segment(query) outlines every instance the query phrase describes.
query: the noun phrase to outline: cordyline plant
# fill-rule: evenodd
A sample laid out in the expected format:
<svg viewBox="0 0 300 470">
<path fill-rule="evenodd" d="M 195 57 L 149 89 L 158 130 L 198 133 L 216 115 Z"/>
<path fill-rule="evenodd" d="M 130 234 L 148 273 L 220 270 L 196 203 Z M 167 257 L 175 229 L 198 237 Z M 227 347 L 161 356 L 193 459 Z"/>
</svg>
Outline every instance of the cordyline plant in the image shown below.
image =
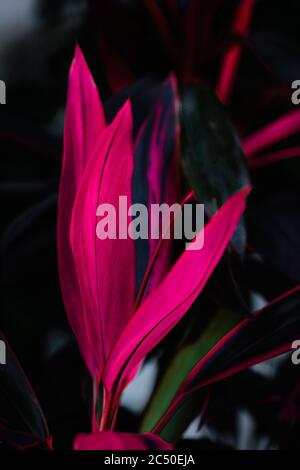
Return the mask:
<svg viewBox="0 0 300 470">
<path fill-rule="evenodd" d="M 67 313 L 81 351 L 94 382 L 93 433 L 114 429 L 121 393 L 134 376 L 146 355 L 156 346 L 184 315 L 200 293 L 226 248 L 245 206 L 245 198 L 249 189 L 242 190 L 228 200 L 206 226 L 204 248 L 193 253 L 187 249 L 170 269 L 167 263 L 168 257 L 154 251 L 155 260 L 147 271 L 139 294 L 135 296 L 136 277 L 135 242 L 129 237 L 124 240 L 98 240 L 96 233 L 97 218 L 96 214 L 98 205 L 102 203 L 117 203 L 119 196 L 126 195 L 132 202 L 132 182 L 134 163 L 134 145 L 132 141 L 132 121 L 130 104 L 126 103 L 110 125 L 105 127 L 102 108 L 96 89 L 79 49 L 77 49 L 71 72 L 65 132 L 65 151 L 60 190 L 58 228 L 58 253 L 62 287 Z M 155 146 L 151 152 L 152 161 L 148 171 L 159 177 L 162 166 L 160 148 Z M 97 417 L 96 408 L 99 393 L 104 396 L 100 422 Z M 88 445 L 88 438 L 77 437 L 75 446 Z M 153 185 L 151 189 L 160 191 L 160 184 Z M 164 202 L 168 200 L 168 192 L 164 191 Z M 160 194 L 155 194 L 153 199 L 160 200 Z M 150 280 L 156 276 L 156 287 Z M 101 447 L 101 433 L 98 437 Z"/>
<path fill-rule="evenodd" d="M 77 46 L 70 74 L 65 124 L 63 162 L 59 193 L 57 235 L 59 273 L 65 309 L 83 358 L 93 383 L 91 434 L 77 434 L 73 449 L 171 449 L 194 418 L 201 415 L 201 424 L 213 414 L 211 399 L 216 385 L 254 365 L 290 350 L 293 342 L 300 334 L 300 287 L 296 286 L 274 299 L 259 311 L 250 311 L 240 291 L 233 266 L 236 259 L 241 264 L 249 251 L 243 214 L 251 187 L 249 171 L 299 154 L 299 148 L 284 147 L 285 139 L 299 131 L 300 113 L 295 110 L 240 141 L 223 105 L 230 102 L 241 55 L 242 42 L 249 28 L 255 1 L 245 0 L 238 3 L 231 27 L 235 39 L 224 52 L 215 92 L 198 77 L 197 51 L 191 47 L 199 30 L 194 20 L 200 16 L 207 19 L 207 8 L 197 9 L 201 2 L 191 1 L 187 16 L 181 19 L 174 1 L 161 2 L 176 23 L 189 53 L 176 56 L 176 41 L 157 2 L 144 2 L 176 61 L 174 68 L 176 75 L 171 75 L 160 87 L 153 107 L 141 122 L 135 122 L 134 98 L 127 101 L 110 120 L 81 51 Z M 196 200 L 206 205 L 205 243 L 201 250 L 180 250 L 175 257 L 173 240 L 99 240 L 96 234 L 97 208 L 101 203 L 117 205 L 119 196 L 127 196 L 128 202 L 159 203 L 182 203 Z M 118 412 L 123 391 L 134 378 L 151 352 L 168 346 L 174 355 L 156 387 L 144 414 L 139 435 L 118 431 Z M 8 357 L 15 367 L 1 370 L 6 386 L 26 389 L 26 396 L 20 403 L 18 412 L 24 419 L 26 434 L 11 430 L 11 441 L 17 440 L 19 449 L 40 445 L 52 447 L 45 419 L 36 398 L 11 352 Z M 222 305 L 213 299 L 214 308 L 207 324 L 201 329 L 203 298 L 221 294 Z M 178 352 L 168 340 L 178 326 L 184 326 L 183 346 Z M 202 41 L 219 57 L 218 44 L 213 43 L 209 27 L 201 32 Z M 232 279 L 229 287 L 221 284 L 223 271 Z M 104 65 L 114 83 L 111 64 L 105 55 Z M 291 417 L 287 405 L 281 418 L 289 421 Z M 214 0 L 212 12 L 223 2 Z M 283 147 L 274 149 L 274 145 L 283 142 Z M 233 298 L 228 300 L 227 287 Z"/>
<path fill-rule="evenodd" d="M 134 169 L 134 144 L 132 140 L 132 121 L 130 104 L 126 103 L 110 125 L 105 126 L 104 113 L 94 84 L 81 53 L 77 48 L 71 72 L 65 132 L 65 149 L 59 203 L 58 234 L 58 251 L 62 286 L 67 313 L 81 351 L 94 382 L 94 398 L 91 436 L 76 436 L 75 448 L 102 448 L 107 434 L 101 433 L 113 430 L 116 422 L 121 393 L 135 375 L 144 358 L 180 320 L 201 292 L 228 245 L 245 207 L 245 198 L 250 189 L 244 189 L 231 196 L 208 222 L 205 228 L 205 243 L 203 249 L 194 252 L 186 250 L 182 253 L 173 266 L 169 267 L 169 257 L 160 256 L 163 240 L 155 248 L 139 294 L 135 296 L 136 281 L 135 242 L 130 238 L 123 240 L 98 240 L 96 234 L 96 209 L 100 203 L 117 203 L 119 195 L 126 195 L 132 202 L 132 181 Z M 158 434 L 167 426 L 186 397 L 201 388 L 258 362 L 290 349 L 291 324 L 285 325 L 280 323 L 280 304 L 281 298 L 262 311 L 243 321 L 231 331 L 195 366 L 179 389 L 173 402 L 167 412 L 153 428 Z M 162 155 L 161 149 L 152 143 L 147 178 L 155 174 L 157 181 L 161 181 Z M 279 338 L 264 329 L 270 314 L 282 330 Z M 154 200 L 161 200 L 161 184 L 153 184 Z M 255 339 L 258 333 L 272 336 L 261 344 L 261 338 Z M 173 200 L 168 191 L 163 191 L 163 202 Z M 102 396 L 102 409 L 98 418 L 96 405 Z M 160 277 L 153 286 L 151 279 L 156 271 Z M 226 359 L 228 347 L 236 353 Z M 291 296 L 297 295 L 297 290 L 286 295 Z M 177 162 L 176 147 L 173 156 Z M 295 321 L 294 312 L 290 322 Z"/>
</svg>

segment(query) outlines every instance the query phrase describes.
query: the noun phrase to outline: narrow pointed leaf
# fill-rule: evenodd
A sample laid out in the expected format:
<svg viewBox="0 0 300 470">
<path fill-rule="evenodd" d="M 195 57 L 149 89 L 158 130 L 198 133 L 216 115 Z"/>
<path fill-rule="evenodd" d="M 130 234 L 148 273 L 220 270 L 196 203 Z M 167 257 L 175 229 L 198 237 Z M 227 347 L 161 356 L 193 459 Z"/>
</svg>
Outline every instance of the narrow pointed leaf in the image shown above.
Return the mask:
<svg viewBox="0 0 300 470">
<path fill-rule="evenodd" d="M 154 291 L 149 296 L 135 313 L 121 335 L 110 356 L 106 365 L 103 379 L 106 389 L 110 391 L 117 378 L 121 389 L 124 384 L 125 379 L 150 350 L 154 348 L 182 317 L 202 290 L 222 255 L 233 233 L 245 207 L 245 199 L 249 191 L 247 188 L 233 196 L 211 220 L 205 228 L 205 240 L 203 248 L 199 250 L 186 250 L 177 261 L 160 286 Z M 202 237 L 202 233 L 199 233 L 196 238 Z"/>
<path fill-rule="evenodd" d="M 154 426 L 167 410 L 184 380 L 188 374 L 200 360 L 238 321 L 238 316 L 228 311 L 220 310 L 211 319 L 204 331 L 200 332 L 193 342 L 186 342 L 173 358 L 168 368 L 152 398 L 146 414 L 143 420 L 141 431 L 144 432 L 152 430 Z M 200 310 L 197 314 L 201 315 Z"/>
<path fill-rule="evenodd" d="M 300 111 L 296 110 L 291 112 L 280 118 L 246 138 L 243 142 L 243 148 L 245 153 L 249 159 L 255 156 L 269 147 L 276 144 L 282 140 L 295 134 L 300 131 Z"/>
<path fill-rule="evenodd" d="M 132 122 L 130 105 L 128 101 L 111 124 L 102 133 L 93 156 L 86 169 L 79 188 L 73 210 L 70 234 L 71 246 L 76 266 L 82 300 L 85 326 L 87 332 L 89 344 L 96 359 L 98 371 L 100 374 L 105 359 L 108 355 L 121 330 L 126 324 L 132 311 L 134 303 L 135 273 L 135 261 L 134 240 L 127 235 L 127 211 L 125 214 L 126 220 L 122 227 L 125 232 L 126 238 L 114 238 L 99 239 L 96 232 L 98 222 L 102 219 L 96 215 L 99 204 L 110 204 L 115 208 L 119 208 L 119 196 L 125 196 L 130 207 L 132 199 L 133 150 L 132 145 Z"/>
<path fill-rule="evenodd" d="M 298 287 L 282 296 L 278 299 L 242 322 L 226 335 L 198 364 L 187 377 L 168 411 L 159 424 L 155 427 L 155 431 L 160 433 L 189 396 L 196 393 L 205 387 L 248 368 L 253 365 L 288 351 L 292 349 L 292 343 L 300 334 L 300 319 L 299 315 L 300 295 L 300 288 Z"/>
<path fill-rule="evenodd" d="M 298 314 L 300 302 L 300 288 L 296 288 L 245 320 L 224 337 L 209 354 L 203 359 L 203 363 L 199 363 L 191 375 L 192 382 L 187 388 L 193 387 L 200 384 L 215 381 L 217 377 L 223 377 L 228 376 L 251 365 L 268 359 L 281 352 L 289 351 L 292 347 L 292 341 L 300 335 L 300 319 Z M 182 389 L 186 389 L 185 385 Z M 214 364 L 212 368 L 212 361 Z"/>
<path fill-rule="evenodd" d="M 94 360 L 87 346 L 87 335 L 83 321 L 83 313 L 77 276 L 69 241 L 69 234 L 72 210 L 78 186 L 88 161 L 90 160 L 105 124 L 103 111 L 97 89 L 80 49 L 77 47 L 70 72 L 64 136 L 64 151 L 60 184 L 58 208 L 57 238 L 58 248 L 58 260 L 60 276 L 60 280 L 64 302 L 69 321 L 77 338 L 81 352 L 90 371 L 93 375 L 95 368 Z"/>
</svg>

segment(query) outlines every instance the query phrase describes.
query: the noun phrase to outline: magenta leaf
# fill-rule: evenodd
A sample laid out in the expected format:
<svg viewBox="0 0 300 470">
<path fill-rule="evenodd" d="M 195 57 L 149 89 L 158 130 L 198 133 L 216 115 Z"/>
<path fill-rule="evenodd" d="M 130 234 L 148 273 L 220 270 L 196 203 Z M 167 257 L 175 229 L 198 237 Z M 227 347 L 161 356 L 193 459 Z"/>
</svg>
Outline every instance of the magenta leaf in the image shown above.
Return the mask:
<svg viewBox="0 0 300 470">
<path fill-rule="evenodd" d="M 102 107 L 96 86 L 80 50 L 77 46 L 71 69 L 69 80 L 69 88 L 66 113 L 64 140 L 64 152 L 58 204 L 57 242 L 58 246 L 58 261 L 61 287 L 65 306 L 69 321 L 77 338 L 82 355 L 91 373 L 94 374 L 95 364 L 90 351 L 87 346 L 88 341 L 87 332 L 83 320 L 83 313 L 78 280 L 73 258 L 70 247 L 69 236 L 72 210 L 79 183 L 87 163 L 91 159 L 96 144 L 105 125 L 105 121 Z"/>
<path fill-rule="evenodd" d="M 172 235 L 169 240 L 167 237 L 161 236 L 152 254 L 148 264 L 146 272 L 144 276 L 143 281 L 138 294 L 135 305 L 135 311 L 140 306 L 141 302 L 145 299 L 146 295 L 151 289 L 149 285 L 151 282 L 151 288 L 153 285 L 152 278 L 158 275 L 153 275 L 158 266 L 162 264 L 167 266 L 166 259 L 169 260 L 170 256 L 172 243 L 173 242 Z M 174 225 L 178 217 L 182 217 L 182 209 L 185 204 L 191 204 L 196 203 L 195 197 L 193 192 L 191 190 L 183 200 L 179 206 L 181 209 L 176 211 L 171 215 L 169 224 L 164 227 L 164 234 L 169 230 L 171 235 L 174 228 Z"/>
<path fill-rule="evenodd" d="M 128 208 L 133 198 L 131 192 L 133 165 L 132 128 L 131 108 L 128 101 L 118 114 L 112 124 L 103 131 L 93 155 L 85 170 L 76 198 L 73 210 L 70 234 L 71 246 L 76 266 L 82 301 L 84 326 L 87 333 L 88 343 L 96 362 L 98 374 L 101 375 L 102 368 L 105 360 L 120 333 L 128 321 L 134 305 L 135 271 L 135 255 L 134 240 L 127 236 L 123 239 L 117 238 L 98 239 L 96 232 L 100 217 L 96 215 L 97 209 L 101 203 L 110 204 L 117 208 L 119 204 L 119 196 L 126 196 Z M 121 227 L 127 231 L 127 217 L 125 223 Z"/>
<path fill-rule="evenodd" d="M 249 159 L 264 151 L 269 147 L 276 144 L 282 140 L 299 132 L 300 128 L 300 111 L 296 110 L 291 112 L 280 118 L 246 138 L 243 142 L 243 148 L 245 153 Z"/>
<path fill-rule="evenodd" d="M 103 382 L 107 391 L 111 391 L 113 386 L 117 381 L 119 391 L 125 385 L 126 379 L 143 358 L 154 348 L 175 325 L 179 321 L 202 290 L 222 255 L 236 227 L 245 206 L 245 199 L 249 191 L 249 187 L 232 196 L 211 220 L 205 228 L 205 240 L 203 248 L 199 250 L 186 250 L 178 260 L 157 289 L 151 293 L 135 313 L 125 328 L 110 355 L 104 369 Z M 202 237 L 202 232 L 196 238 Z"/>
<path fill-rule="evenodd" d="M 151 433 L 137 434 L 110 432 L 103 431 L 91 434 L 80 434 L 76 436 L 73 446 L 74 450 L 156 450 L 173 450 L 172 446 L 157 436 Z"/>
</svg>

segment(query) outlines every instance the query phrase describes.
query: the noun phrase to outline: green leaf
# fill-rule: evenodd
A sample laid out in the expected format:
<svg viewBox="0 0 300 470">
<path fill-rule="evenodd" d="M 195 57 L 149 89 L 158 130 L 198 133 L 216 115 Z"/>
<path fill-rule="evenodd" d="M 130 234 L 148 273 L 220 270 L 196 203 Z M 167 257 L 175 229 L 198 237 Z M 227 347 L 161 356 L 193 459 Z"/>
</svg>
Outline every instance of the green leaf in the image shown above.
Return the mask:
<svg viewBox="0 0 300 470">
<path fill-rule="evenodd" d="M 204 330 L 195 338 L 194 326 L 188 338 L 185 342 L 183 346 L 173 358 L 166 372 L 158 386 L 146 411 L 142 424 L 141 431 L 146 432 L 151 431 L 155 425 L 167 410 L 180 386 L 187 375 L 192 369 L 221 338 L 234 326 L 238 323 L 239 316 L 227 310 L 220 309 L 214 314 Z M 172 435 L 176 434 L 178 438 L 189 423 L 191 413 L 187 413 L 185 417 L 181 416 L 176 429 L 171 425 Z M 194 411 L 199 412 L 200 409 L 194 407 Z M 194 341 L 189 341 L 192 335 Z"/>
<path fill-rule="evenodd" d="M 171 416 L 169 420 L 159 433 L 160 437 L 168 442 L 175 444 L 180 438 L 189 425 L 196 417 L 200 415 L 202 407 L 203 406 L 208 395 L 208 391 L 205 387 L 205 389 L 195 391 L 188 396 L 180 406 L 176 409 L 175 413 Z"/>
<path fill-rule="evenodd" d="M 182 92 L 180 117 L 181 131 L 181 148 L 183 169 L 189 185 L 194 191 L 199 202 L 205 204 L 206 208 L 213 215 L 230 196 L 249 184 L 249 179 L 245 156 L 234 128 L 227 114 L 226 110 L 211 88 L 205 85 L 185 87 Z M 238 252 L 242 252 L 245 242 L 245 230 L 241 222 L 233 242 Z"/>
</svg>

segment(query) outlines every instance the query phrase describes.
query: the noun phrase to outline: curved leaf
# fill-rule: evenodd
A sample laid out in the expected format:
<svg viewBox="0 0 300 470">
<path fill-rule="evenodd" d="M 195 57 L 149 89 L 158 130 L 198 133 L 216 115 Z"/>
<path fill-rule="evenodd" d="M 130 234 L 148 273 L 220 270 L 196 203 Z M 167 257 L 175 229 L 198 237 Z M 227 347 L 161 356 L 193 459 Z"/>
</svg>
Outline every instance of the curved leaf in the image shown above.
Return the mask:
<svg viewBox="0 0 300 470">
<path fill-rule="evenodd" d="M 192 342 L 187 342 L 175 355 L 172 359 L 171 363 L 166 373 L 161 380 L 152 398 L 143 421 L 141 429 L 142 432 L 152 430 L 154 426 L 167 410 L 184 380 L 188 374 L 200 360 L 238 321 L 238 316 L 229 311 L 219 310 L 210 320 L 204 331 L 198 333 L 196 339 Z M 192 335 L 196 336 L 194 330 Z M 201 315 L 200 310 L 197 314 Z"/>
<path fill-rule="evenodd" d="M 92 375 L 94 374 L 96 365 L 90 351 L 87 347 L 88 333 L 83 321 L 83 308 L 80 293 L 80 289 L 69 241 L 69 234 L 72 210 L 77 190 L 86 165 L 91 158 L 105 124 L 104 114 L 97 89 L 80 49 L 77 47 L 70 72 L 64 136 L 64 152 L 60 185 L 58 207 L 57 235 L 58 261 L 61 287 L 65 306 L 69 321 L 77 338 L 81 352 Z"/>
<path fill-rule="evenodd" d="M 112 205 L 115 209 L 119 207 L 119 196 L 127 197 L 127 207 L 131 206 L 132 196 L 133 154 L 132 139 L 132 122 L 130 105 L 128 101 L 111 124 L 103 131 L 93 156 L 87 166 L 79 187 L 73 209 L 70 233 L 71 247 L 76 267 L 80 290 L 83 310 L 81 319 L 87 333 L 87 344 L 93 355 L 98 372 L 100 376 L 104 362 L 121 331 L 128 321 L 134 307 L 135 273 L 135 251 L 134 240 L 125 233 L 126 237 L 108 238 L 101 240 L 97 238 L 96 228 L 100 219 L 97 215 L 97 209 L 101 203 Z M 127 229 L 127 218 L 126 227 L 122 226 L 122 230 Z"/>
<path fill-rule="evenodd" d="M 178 413 L 188 397 L 201 392 L 207 386 L 248 368 L 253 365 L 288 351 L 292 349 L 292 343 L 300 334 L 300 318 L 299 314 L 300 298 L 300 286 L 282 296 L 278 299 L 242 322 L 221 339 L 198 364 L 187 377 L 168 411 L 153 431 L 161 433 L 168 424 L 174 414 Z"/>
<path fill-rule="evenodd" d="M 186 250 L 177 261 L 160 286 L 150 294 L 135 313 L 123 331 L 107 361 L 104 372 L 103 381 L 107 391 L 111 390 L 115 382 L 118 381 L 118 388 L 123 389 L 126 378 L 151 349 L 155 347 L 178 322 L 201 292 L 223 253 L 229 241 L 241 215 L 245 207 L 245 200 L 250 188 L 246 188 L 229 199 L 215 216 L 210 221 L 205 228 L 205 242 L 203 248 L 199 250 Z M 202 232 L 196 238 L 202 237 Z"/>
</svg>

